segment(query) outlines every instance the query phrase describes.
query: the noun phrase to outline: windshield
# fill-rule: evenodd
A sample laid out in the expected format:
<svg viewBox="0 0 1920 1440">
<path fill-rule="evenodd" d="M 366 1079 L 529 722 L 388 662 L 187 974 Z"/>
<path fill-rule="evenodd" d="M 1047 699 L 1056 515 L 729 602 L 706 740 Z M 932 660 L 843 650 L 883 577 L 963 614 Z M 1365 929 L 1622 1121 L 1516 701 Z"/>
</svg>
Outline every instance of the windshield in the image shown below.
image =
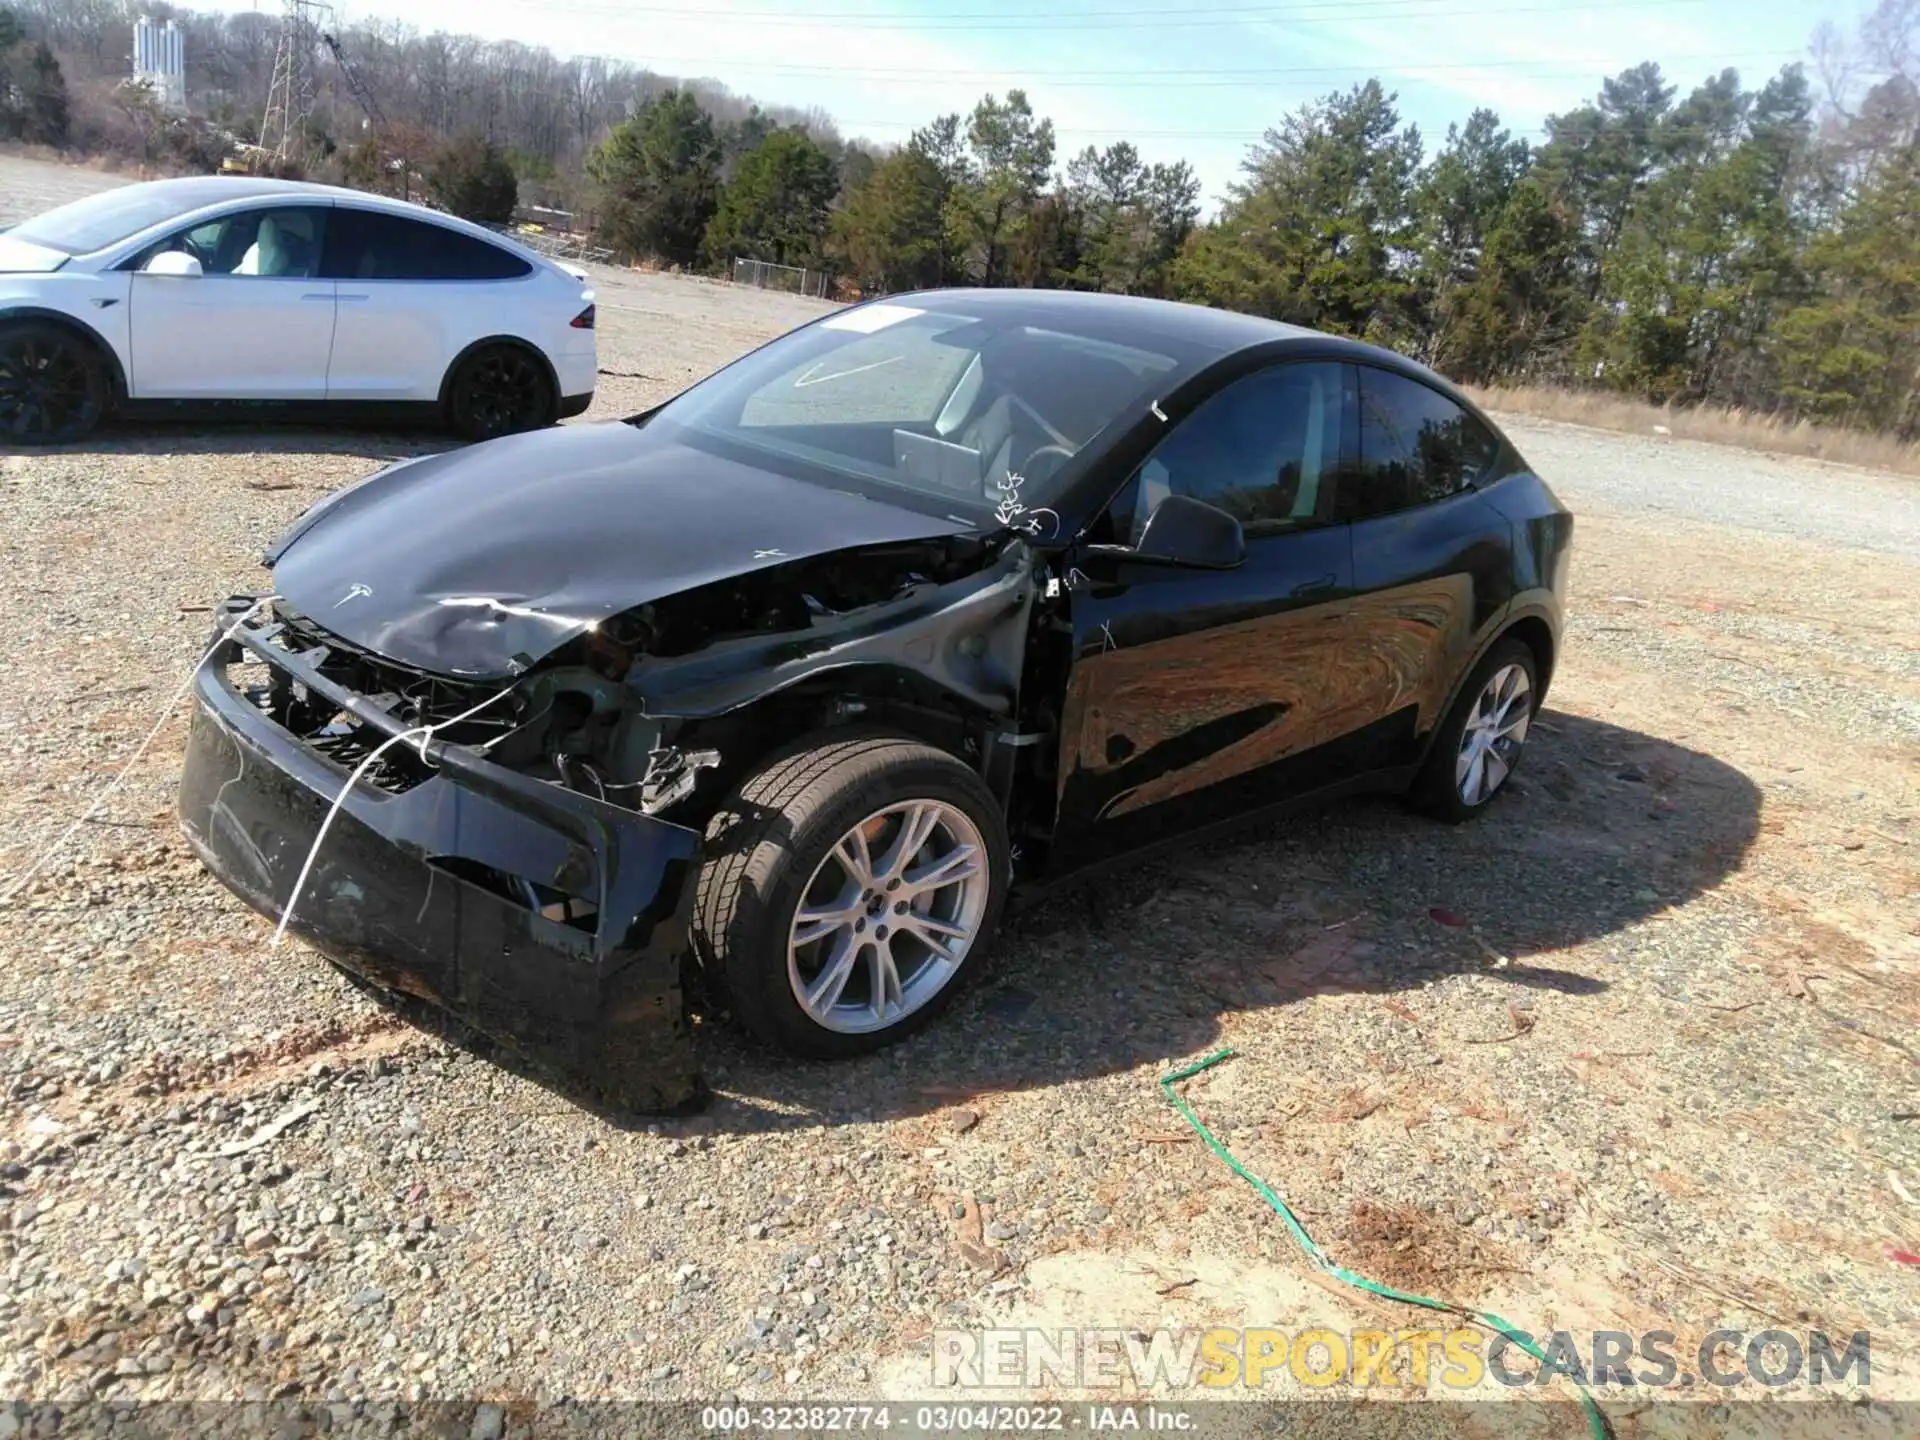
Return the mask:
<svg viewBox="0 0 1920 1440">
<path fill-rule="evenodd" d="M 180 195 L 139 185 L 111 189 L 64 205 L 22 222 L 7 232 L 11 237 L 72 255 L 95 252 L 182 212 Z"/>
<path fill-rule="evenodd" d="M 652 417 L 681 441 L 804 478 L 983 522 L 994 514 L 1005 524 L 1053 499 L 1062 468 L 1114 420 L 1131 417 L 1163 391 L 1179 362 L 1162 351 L 1018 320 L 874 303 L 848 310 L 783 338 L 685 393 Z"/>
</svg>

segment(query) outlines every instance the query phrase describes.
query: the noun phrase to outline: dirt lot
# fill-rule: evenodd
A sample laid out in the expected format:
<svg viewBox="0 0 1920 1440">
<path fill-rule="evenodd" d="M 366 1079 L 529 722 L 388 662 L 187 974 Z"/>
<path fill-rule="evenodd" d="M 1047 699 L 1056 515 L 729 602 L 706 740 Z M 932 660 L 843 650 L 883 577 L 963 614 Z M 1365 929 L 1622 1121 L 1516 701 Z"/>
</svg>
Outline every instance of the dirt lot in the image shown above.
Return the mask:
<svg viewBox="0 0 1920 1440">
<path fill-rule="evenodd" d="M 1238 1056 L 1188 1088 L 1208 1124 L 1288 1199 L 1334 1258 L 1379 1280 L 1491 1309 L 1529 1329 L 1672 1330 L 1684 1362 L 1709 1330 L 1873 1331 L 1871 1395 L 1920 1402 L 1919 1267 L 1920 1141 L 1920 484 L 1851 470 L 1512 420 L 1515 440 L 1580 515 L 1570 643 L 1521 776 L 1482 824 L 1447 830 L 1384 803 L 1358 804 L 1116 876 L 1019 916 L 976 990 L 933 1032 L 873 1060 L 827 1068 L 779 1061 L 715 1026 L 699 1037 L 718 1103 L 691 1122 L 614 1117 L 369 1000 L 298 944 L 269 951 L 269 928 L 202 874 L 169 819 L 183 723 L 167 724 L 109 804 L 0 917 L 0 1397 L 297 1397 L 385 1416 L 384 1402 L 471 1396 L 513 1408 L 558 1397 L 835 1397 L 926 1393 L 930 1330 L 981 1324 L 1407 1326 L 1420 1314 L 1315 1283 L 1267 1206 L 1182 1131 L 1154 1083 L 1167 1066 L 1231 1044 Z M 1 457 L 0 892 L 48 849 L 130 756 L 207 637 L 206 604 L 257 581 L 260 545 L 319 494 L 430 441 L 370 434 L 123 429 L 68 452 Z M 818 308 L 702 282 L 607 273 L 601 285 L 603 384 L 588 421 L 630 413 Z M 0 162 L 0 219 L 88 176 Z M 1644 1395 L 1613 1410 L 1623 1434 L 1677 1423 Z M 296 1104 L 311 1113 L 255 1149 L 221 1153 Z M 1509 1434 L 1516 1414 L 1473 1410 L 1460 1424 Z M 1682 1423 L 1709 1433 L 1741 1422 L 1698 1405 Z M 1528 1412 L 1539 1434 L 1568 1433 L 1565 1409 Z"/>
</svg>

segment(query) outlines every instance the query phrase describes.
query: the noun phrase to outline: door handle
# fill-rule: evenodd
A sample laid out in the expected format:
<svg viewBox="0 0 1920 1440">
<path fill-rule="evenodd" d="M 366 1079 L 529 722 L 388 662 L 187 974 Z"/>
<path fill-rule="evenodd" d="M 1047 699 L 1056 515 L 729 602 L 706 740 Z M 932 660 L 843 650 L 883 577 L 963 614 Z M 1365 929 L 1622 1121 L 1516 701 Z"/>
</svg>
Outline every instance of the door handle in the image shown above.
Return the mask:
<svg viewBox="0 0 1920 1440">
<path fill-rule="evenodd" d="M 370 298 L 369 293 L 361 293 L 359 294 L 341 294 L 337 296 L 338 300 L 345 302 L 353 302 L 364 301 Z"/>
<path fill-rule="evenodd" d="M 331 292 L 313 292 L 303 294 L 301 298 L 305 301 L 332 301 L 335 297 Z"/>
<path fill-rule="evenodd" d="M 1292 598 L 1300 598 L 1332 591 L 1337 584 L 1337 575 L 1329 573 L 1303 582 L 1294 587 L 1290 594 Z"/>
</svg>

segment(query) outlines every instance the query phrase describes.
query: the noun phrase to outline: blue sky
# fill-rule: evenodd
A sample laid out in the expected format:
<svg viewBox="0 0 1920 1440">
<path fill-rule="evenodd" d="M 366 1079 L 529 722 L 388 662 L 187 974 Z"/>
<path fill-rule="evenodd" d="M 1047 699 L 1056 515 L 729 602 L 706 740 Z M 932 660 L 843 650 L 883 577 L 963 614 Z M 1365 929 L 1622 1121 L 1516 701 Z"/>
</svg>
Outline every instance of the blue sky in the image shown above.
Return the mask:
<svg viewBox="0 0 1920 1440">
<path fill-rule="evenodd" d="M 1545 117 L 1594 95 L 1603 76 L 1652 58 L 1684 89 L 1729 64 L 1752 84 L 1804 55 L 1813 28 L 1824 18 L 1851 34 L 1861 12 L 1800 0 L 1592 0 L 1585 5 L 1542 0 L 1191 0 L 1177 8 L 1147 0 L 710 0 L 669 0 L 641 5 L 612 0 L 393 0 L 377 7 L 342 4 L 345 18 L 398 18 L 423 30 L 443 29 L 544 44 L 562 54 L 605 54 L 673 73 L 711 77 L 761 100 L 824 108 L 838 118 L 844 134 L 895 142 L 939 112 L 969 109 L 981 94 L 1018 86 L 1056 123 L 1062 160 L 1087 145 L 1132 138 L 1149 160 L 1190 159 L 1202 175 L 1210 208 L 1234 175 L 1249 142 L 1291 108 L 1374 73 L 1399 94 L 1403 116 L 1418 124 L 1431 147 L 1476 105 L 1491 106 L 1513 128 L 1536 138 Z"/>
</svg>

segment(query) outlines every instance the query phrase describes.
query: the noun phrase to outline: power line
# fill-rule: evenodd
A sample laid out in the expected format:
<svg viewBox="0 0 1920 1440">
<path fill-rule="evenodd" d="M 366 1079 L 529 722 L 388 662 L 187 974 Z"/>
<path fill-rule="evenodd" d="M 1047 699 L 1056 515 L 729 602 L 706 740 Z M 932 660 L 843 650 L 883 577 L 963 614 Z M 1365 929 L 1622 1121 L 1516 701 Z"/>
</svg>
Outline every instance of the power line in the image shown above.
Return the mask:
<svg viewBox="0 0 1920 1440">
<path fill-rule="evenodd" d="M 746 20 L 803 23 L 837 19 L 856 21 L 863 25 L 942 23 L 955 21 L 980 22 L 995 25 L 1028 17 L 999 10 L 921 12 L 911 17 L 870 10 L 808 10 L 785 5 L 766 9 L 731 9 L 720 12 L 705 7 L 648 5 L 645 12 L 648 17 L 669 16 L 731 21 Z M 1287 4 L 1225 5 L 1201 5 L 1179 10 L 1173 18 L 1183 20 L 1196 15 L 1242 16 L 1247 15 L 1280 16 L 1337 9 L 1344 12 L 1373 10 L 1415 4 L 1447 5 L 1451 0 L 1333 0 L 1296 0 Z M 1168 24 L 1168 10 L 1163 6 L 1147 5 L 1121 9 L 1067 11 L 1075 19 L 1147 18 Z M 612 8 L 570 5 L 563 8 Z"/>
<path fill-rule="evenodd" d="M 1545 13 L 1567 14 L 1564 5 L 1537 5 L 1491 9 L 1404 9 L 1422 0 L 1379 0 L 1402 8 L 1377 11 L 1363 10 L 1364 0 L 1341 3 L 1330 0 L 1311 14 L 1275 6 L 1236 10 L 1180 12 L 1170 18 L 1165 12 L 1125 11 L 1106 19 L 1091 11 L 1071 18 L 1021 17 L 1017 20 L 932 22 L 896 17 L 841 19 L 756 11 L 749 19 L 757 26 L 780 27 L 795 26 L 864 32 L 944 33 L 962 31 L 1016 34 L 1097 29 L 1158 29 L 1240 25 L 1262 16 L 1294 27 L 1343 24 L 1351 21 L 1357 8 L 1365 19 L 1453 19 Z M 522 0 L 526 8 L 578 14 L 610 14 L 654 19 L 666 17 L 737 21 L 738 15 L 719 16 L 710 11 L 648 7 L 641 13 L 624 4 L 593 3 L 589 0 Z M 1710 0 L 1620 0 L 1604 3 L 1583 4 L 1579 15 L 1704 4 Z"/>
<path fill-rule="evenodd" d="M 1059 88 L 1124 88 L 1128 87 L 1203 88 L 1265 85 L 1277 79 L 1355 74 L 1380 75 L 1382 67 L 1376 64 L 1287 67 L 1246 67 L 1237 69 L 1097 70 L 1033 70 L 1016 67 L 982 70 L 864 68 L 784 62 L 725 62 L 727 71 L 799 76 L 815 75 L 919 85 L 932 81 L 1045 83 Z M 1391 66 L 1390 74 L 1477 72 L 1490 69 L 1520 70 L 1526 67 L 1566 64 L 1557 60 L 1489 60 L 1400 65 Z M 1635 65 L 1638 61 L 1595 62 L 1583 68 L 1533 71 L 1518 76 L 1527 79 L 1573 79 L 1598 73 L 1611 74 Z M 1798 50 L 1670 56 L 1667 63 L 1783 58 L 1801 54 Z M 649 56 L 647 64 L 713 64 L 712 56 Z"/>
</svg>

